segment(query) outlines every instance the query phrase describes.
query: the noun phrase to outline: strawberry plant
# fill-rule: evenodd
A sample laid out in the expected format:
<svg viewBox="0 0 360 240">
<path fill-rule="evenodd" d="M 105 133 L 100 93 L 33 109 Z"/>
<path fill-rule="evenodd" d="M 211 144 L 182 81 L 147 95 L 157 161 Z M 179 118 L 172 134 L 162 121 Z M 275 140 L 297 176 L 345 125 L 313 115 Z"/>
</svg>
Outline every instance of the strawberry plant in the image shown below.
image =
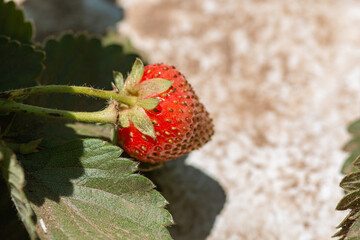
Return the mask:
<svg viewBox="0 0 360 240">
<path fill-rule="evenodd" d="M 340 185 L 344 190 L 346 194 L 337 205 L 336 209 L 341 211 L 348 210 L 349 212 L 345 219 L 339 224 L 338 228 L 341 229 L 333 237 L 341 237 L 338 239 L 345 240 L 355 240 L 360 239 L 360 140 L 360 120 L 356 120 L 348 126 L 348 131 L 352 136 L 351 140 L 346 143 L 344 147 L 344 150 L 351 153 L 345 161 L 342 168 L 342 173 L 347 175 L 340 181 Z"/>
<path fill-rule="evenodd" d="M 165 207 L 167 200 L 154 189 L 154 184 L 139 172 L 139 166 L 149 168 L 156 167 L 163 162 L 179 157 L 201 147 L 210 139 L 213 133 L 213 125 L 208 113 L 183 75 L 173 67 L 163 64 L 144 65 L 137 54 L 125 52 L 121 45 L 103 46 L 100 39 L 83 34 L 66 34 L 58 38 L 48 38 L 43 45 L 33 42 L 33 29 L 31 23 L 25 21 L 22 11 L 16 8 L 15 3 L 0 1 L 0 168 L 2 197 L 7 194 L 13 203 L 30 239 L 172 239 L 166 227 L 173 223 L 172 217 Z M 8 200 L 2 200 L 2 213 L 9 217 L 1 223 L 0 233 L 10 239 L 24 239 L 25 231 L 19 229 L 18 218 L 14 216 L 12 207 Z M 124 82 L 124 76 L 130 72 Z M 9 191 L 4 191 L 4 184 Z"/>
</svg>

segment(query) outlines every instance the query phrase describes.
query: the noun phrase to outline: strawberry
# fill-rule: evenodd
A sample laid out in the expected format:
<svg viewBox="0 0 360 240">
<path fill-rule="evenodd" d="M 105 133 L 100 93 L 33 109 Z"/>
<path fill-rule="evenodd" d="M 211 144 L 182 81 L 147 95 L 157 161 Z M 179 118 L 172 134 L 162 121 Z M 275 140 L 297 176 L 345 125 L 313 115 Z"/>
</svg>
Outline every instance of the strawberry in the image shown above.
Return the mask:
<svg viewBox="0 0 360 240">
<path fill-rule="evenodd" d="M 136 104 L 132 106 L 126 106 L 120 112 L 120 127 L 118 131 L 119 143 L 128 154 L 137 159 L 143 162 L 156 163 L 164 162 L 181 156 L 199 148 L 209 141 L 214 132 L 214 127 L 211 119 L 208 113 L 204 107 L 199 101 L 191 86 L 186 79 L 175 67 L 162 64 L 154 64 L 143 67 L 141 61 L 137 60 L 129 77 L 124 85 L 120 84 L 122 88 L 120 93 L 130 96 L 134 96 L 139 98 Z M 153 126 L 148 126 L 150 122 Z"/>
</svg>

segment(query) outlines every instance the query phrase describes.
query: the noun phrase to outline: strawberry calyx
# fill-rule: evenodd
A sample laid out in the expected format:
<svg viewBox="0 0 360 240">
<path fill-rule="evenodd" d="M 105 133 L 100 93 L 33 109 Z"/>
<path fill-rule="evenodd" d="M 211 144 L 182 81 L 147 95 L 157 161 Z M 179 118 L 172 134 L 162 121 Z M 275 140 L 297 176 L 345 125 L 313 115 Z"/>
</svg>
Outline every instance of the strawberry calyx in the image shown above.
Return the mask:
<svg viewBox="0 0 360 240">
<path fill-rule="evenodd" d="M 144 134 L 148 135 L 154 139 L 156 139 L 156 137 L 153 125 L 150 119 L 143 108 L 139 106 L 134 106 L 134 107 L 127 109 L 122 110 L 121 114 L 119 114 L 119 125 L 124 128 L 124 127 L 128 127 L 130 126 L 130 122 L 132 122 L 137 129 Z"/>
<path fill-rule="evenodd" d="M 125 128 L 130 126 L 130 121 L 142 134 L 152 137 L 155 141 L 156 137 L 153 125 L 151 120 L 146 113 L 144 109 L 149 110 L 155 109 L 161 100 L 155 96 L 168 90 L 174 82 L 160 78 L 149 79 L 148 81 L 139 83 L 143 76 L 144 72 L 144 64 L 138 57 L 132 67 L 132 69 L 126 80 L 124 80 L 123 75 L 119 72 L 114 71 L 113 73 L 115 90 L 119 94 L 123 96 L 132 97 L 136 98 L 135 102 L 126 104 L 122 103 L 120 104 L 119 111 L 118 123 L 120 127 Z"/>
</svg>

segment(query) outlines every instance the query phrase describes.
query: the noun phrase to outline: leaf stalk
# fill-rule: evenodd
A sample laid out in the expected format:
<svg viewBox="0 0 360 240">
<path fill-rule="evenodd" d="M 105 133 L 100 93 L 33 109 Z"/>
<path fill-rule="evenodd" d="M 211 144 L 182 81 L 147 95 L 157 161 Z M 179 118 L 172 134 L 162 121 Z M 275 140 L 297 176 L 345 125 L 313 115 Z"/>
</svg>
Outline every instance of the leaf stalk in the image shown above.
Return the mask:
<svg viewBox="0 0 360 240">
<path fill-rule="evenodd" d="M 38 94 L 55 93 L 63 93 L 78 94 L 90 96 L 110 100 L 114 100 L 120 103 L 126 104 L 131 107 L 135 105 L 138 97 L 132 96 L 127 96 L 116 92 L 112 90 L 102 90 L 96 89 L 89 87 L 76 86 L 58 85 L 46 85 L 44 86 L 37 86 L 19 89 L 12 90 L 0 93 L 0 98 L 11 100 L 21 98 L 27 96 Z"/>
<path fill-rule="evenodd" d="M 0 110 L 15 112 L 19 112 L 29 114 L 46 117 L 53 118 L 69 120 L 98 123 L 108 123 L 117 124 L 118 118 L 118 114 L 117 103 L 113 101 L 104 110 L 93 112 L 80 112 L 61 110 L 47 108 L 36 106 L 15 102 L 10 100 L 0 99 Z"/>
</svg>

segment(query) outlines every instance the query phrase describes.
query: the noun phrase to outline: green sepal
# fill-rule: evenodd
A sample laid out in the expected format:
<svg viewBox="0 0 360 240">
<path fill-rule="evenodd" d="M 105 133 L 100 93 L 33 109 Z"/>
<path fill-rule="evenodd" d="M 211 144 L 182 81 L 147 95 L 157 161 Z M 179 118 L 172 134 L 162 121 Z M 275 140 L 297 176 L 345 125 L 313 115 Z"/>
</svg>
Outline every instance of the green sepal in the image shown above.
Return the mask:
<svg viewBox="0 0 360 240">
<path fill-rule="evenodd" d="M 10 148 L 16 153 L 24 154 L 28 154 L 36 152 L 38 152 L 38 147 L 42 140 L 42 138 L 25 143 L 14 143 L 8 142 L 6 145 Z"/>
<path fill-rule="evenodd" d="M 117 89 L 121 90 L 123 87 L 124 83 L 124 79 L 122 73 L 117 71 L 113 71 L 113 76 L 115 85 L 117 88 Z"/>
<path fill-rule="evenodd" d="M 138 58 L 137 57 L 132 67 L 132 69 L 127 79 L 126 80 L 124 88 L 125 88 L 128 92 L 133 93 L 137 92 L 136 85 L 141 79 L 144 73 L 144 65 L 142 61 Z"/>
<path fill-rule="evenodd" d="M 129 119 L 140 132 L 153 138 L 154 139 L 156 139 L 154 128 L 152 122 L 148 116 L 143 108 L 139 106 L 134 106 L 128 113 Z"/>
<path fill-rule="evenodd" d="M 173 83 L 173 81 L 168 80 L 159 78 L 155 78 L 143 82 L 138 85 L 139 91 L 139 97 L 144 99 L 145 98 L 151 97 L 164 92 L 166 91 L 170 88 Z"/>
<path fill-rule="evenodd" d="M 148 116 L 143 108 L 143 107 L 137 105 L 129 109 L 123 110 L 119 112 L 119 122 L 120 127 L 125 128 L 130 126 L 130 120 L 136 128 L 142 133 L 151 137 L 154 139 L 156 139 L 154 128 L 152 122 Z"/>
<path fill-rule="evenodd" d="M 158 98 L 146 98 L 148 99 L 144 99 L 137 102 L 137 105 L 144 108 L 144 109 L 151 110 L 155 108 L 156 108 L 160 101 Z"/>
<path fill-rule="evenodd" d="M 118 127 L 119 126 L 113 126 L 111 130 L 111 134 L 110 138 L 112 139 L 110 139 L 112 144 L 114 145 L 118 145 L 119 140 Z"/>
<path fill-rule="evenodd" d="M 123 128 L 129 127 L 130 125 L 129 119 L 129 115 L 128 114 L 130 110 L 123 110 L 125 111 L 121 111 L 119 115 L 119 119 L 118 121 L 119 125 Z"/>
</svg>

